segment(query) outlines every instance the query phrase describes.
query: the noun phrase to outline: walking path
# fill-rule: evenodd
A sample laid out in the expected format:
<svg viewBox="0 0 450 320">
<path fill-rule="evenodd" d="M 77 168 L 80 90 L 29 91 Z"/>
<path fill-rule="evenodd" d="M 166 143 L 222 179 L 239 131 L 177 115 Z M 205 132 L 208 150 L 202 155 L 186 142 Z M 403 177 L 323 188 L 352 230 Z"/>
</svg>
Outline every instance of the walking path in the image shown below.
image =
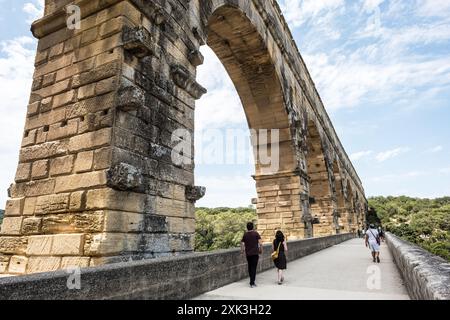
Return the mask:
<svg viewBox="0 0 450 320">
<path fill-rule="evenodd" d="M 294 300 L 403 300 L 410 299 L 407 293 L 401 277 L 386 244 L 381 245 L 381 264 L 373 263 L 369 250 L 364 245 L 364 239 L 353 239 L 289 263 L 286 272 L 284 285 L 278 285 L 276 281 L 276 273 L 275 269 L 258 274 L 256 281 L 258 288 L 249 288 L 248 279 L 239 281 L 197 297 L 198 300 Z"/>
</svg>

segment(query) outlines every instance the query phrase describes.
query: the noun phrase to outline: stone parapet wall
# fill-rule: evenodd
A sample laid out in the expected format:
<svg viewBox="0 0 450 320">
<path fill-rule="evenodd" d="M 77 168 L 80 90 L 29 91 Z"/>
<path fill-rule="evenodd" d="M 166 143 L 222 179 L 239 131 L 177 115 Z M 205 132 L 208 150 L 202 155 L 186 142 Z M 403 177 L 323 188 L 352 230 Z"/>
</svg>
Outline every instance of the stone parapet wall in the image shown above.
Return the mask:
<svg viewBox="0 0 450 320">
<path fill-rule="evenodd" d="M 238 249 L 232 249 L 206 253 L 188 254 L 172 258 L 165 258 L 113 264 L 81 270 L 81 290 L 69 290 L 67 286 L 70 274 L 63 270 L 52 272 L 0 279 L 0 300 L 31 299 L 68 299 L 161 299 L 189 299 L 247 277 L 247 268 L 246 261 Z M 294 241 L 289 243 L 288 260 L 292 261 L 348 240 L 355 236 L 352 234 L 342 234 L 332 236 Z M 259 266 L 259 272 L 272 268 L 273 263 L 270 257 L 271 251 L 270 245 L 266 245 Z"/>
<path fill-rule="evenodd" d="M 405 282 L 406 287 L 411 298 L 418 300 L 450 300 L 450 264 L 443 259 L 421 248 L 399 238 L 390 233 L 386 233 L 387 242 L 395 261 Z"/>
</svg>

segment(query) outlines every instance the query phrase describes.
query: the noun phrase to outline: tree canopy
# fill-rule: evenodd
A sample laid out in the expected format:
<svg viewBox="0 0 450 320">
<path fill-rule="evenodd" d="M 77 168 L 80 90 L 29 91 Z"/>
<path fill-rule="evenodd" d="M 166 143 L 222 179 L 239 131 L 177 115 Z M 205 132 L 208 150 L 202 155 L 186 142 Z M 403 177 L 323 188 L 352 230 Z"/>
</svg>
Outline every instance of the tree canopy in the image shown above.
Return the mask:
<svg viewBox="0 0 450 320">
<path fill-rule="evenodd" d="M 256 224 L 257 219 L 256 210 L 249 208 L 216 208 L 212 209 L 208 208 L 196 208 L 196 224 L 195 247 L 195 251 L 208 251 L 238 247 L 245 231 L 248 222 L 253 222 Z"/>
<path fill-rule="evenodd" d="M 450 197 L 439 198 L 435 199 L 423 199 L 402 196 L 398 197 L 374 197 L 369 199 L 369 206 L 373 208 L 385 229 L 402 238 L 418 245 L 429 251 L 450 261 Z"/>
</svg>

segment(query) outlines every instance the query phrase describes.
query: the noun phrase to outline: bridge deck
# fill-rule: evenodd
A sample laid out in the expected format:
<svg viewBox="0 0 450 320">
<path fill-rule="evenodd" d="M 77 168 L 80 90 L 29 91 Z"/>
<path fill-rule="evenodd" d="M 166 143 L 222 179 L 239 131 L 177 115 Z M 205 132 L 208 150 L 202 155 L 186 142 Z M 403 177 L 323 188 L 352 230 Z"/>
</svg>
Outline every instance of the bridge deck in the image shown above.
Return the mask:
<svg viewBox="0 0 450 320">
<path fill-rule="evenodd" d="M 369 250 L 365 247 L 363 239 L 354 239 L 289 263 L 285 276 L 285 283 L 281 286 L 276 283 L 276 273 L 275 269 L 258 274 L 256 281 L 258 287 L 251 289 L 248 285 L 248 279 L 239 281 L 197 297 L 198 300 L 212 300 L 216 299 L 231 300 L 247 299 L 254 300 L 314 300 L 405 300 L 409 298 L 402 280 L 386 244 L 381 245 L 381 264 L 373 264 Z M 376 286 L 376 282 L 372 281 L 378 272 L 380 276 L 379 288 L 370 288 L 368 282 Z"/>
</svg>

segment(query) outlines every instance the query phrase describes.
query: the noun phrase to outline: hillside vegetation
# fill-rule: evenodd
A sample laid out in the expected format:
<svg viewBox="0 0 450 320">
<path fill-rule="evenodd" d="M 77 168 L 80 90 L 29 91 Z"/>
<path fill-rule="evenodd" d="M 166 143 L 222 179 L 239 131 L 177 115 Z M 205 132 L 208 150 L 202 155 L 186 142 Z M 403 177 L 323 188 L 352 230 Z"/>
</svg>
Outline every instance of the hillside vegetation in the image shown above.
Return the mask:
<svg viewBox="0 0 450 320">
<path fill-rule="evenodd" d="M 369 206 L 375 209 L 377 215 L 382 224 L 385 229 L 402 238 L 418 245 L 429 251 L 450 261 L 450 197 L 434 199 L 419 199 L 402 196 L 400 197 L 374 197 L 369 199 Z"/>
<path fill-rule="evenodd" d="M 1 210 L 0 208 L 0 224 L 1 226 L 4 214 L 4 210 Z"/>
<path fill-rule="evenodd" d="M 252 221 L 256 223 L 257 218 L 256 211 L 250 208 L 196 208 L 196 224 L 195 247 L 195 251 L 208 251 L 238 247 L 245 231 L 247 222 Z"/>
</svg>

